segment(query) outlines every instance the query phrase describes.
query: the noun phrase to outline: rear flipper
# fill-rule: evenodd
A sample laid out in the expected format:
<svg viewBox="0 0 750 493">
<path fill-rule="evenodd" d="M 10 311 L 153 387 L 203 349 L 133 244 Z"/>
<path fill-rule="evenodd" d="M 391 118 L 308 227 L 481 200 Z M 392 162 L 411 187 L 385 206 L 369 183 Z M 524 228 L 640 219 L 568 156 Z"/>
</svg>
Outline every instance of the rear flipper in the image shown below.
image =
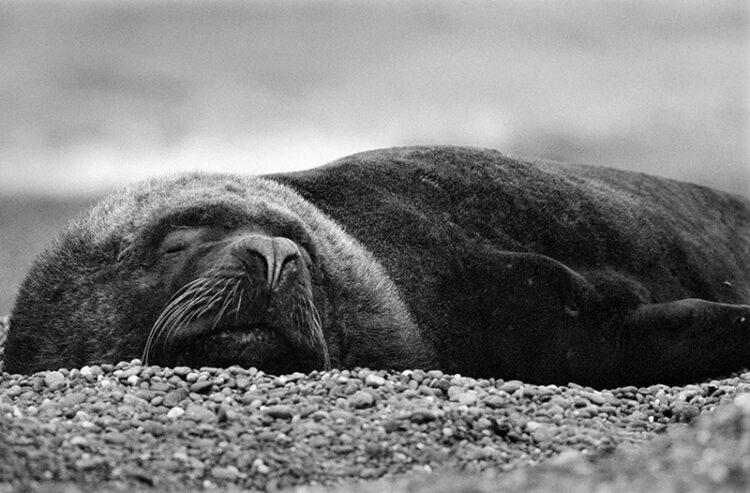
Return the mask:
<svg viewBox="0 0 750 493">
<path fill-rule="evenodd" d="M 750 366 L 750 306 L 716 303 L 698 299 L 684 299 L 673 302 L 641 305 L 628 314 L 625 320 L 620 359 L 622 380 L 633 385 L 646 385 L 654 383 L 681 384 L 703 380 L 712 377 L 718 377 Z"/>
</svg>

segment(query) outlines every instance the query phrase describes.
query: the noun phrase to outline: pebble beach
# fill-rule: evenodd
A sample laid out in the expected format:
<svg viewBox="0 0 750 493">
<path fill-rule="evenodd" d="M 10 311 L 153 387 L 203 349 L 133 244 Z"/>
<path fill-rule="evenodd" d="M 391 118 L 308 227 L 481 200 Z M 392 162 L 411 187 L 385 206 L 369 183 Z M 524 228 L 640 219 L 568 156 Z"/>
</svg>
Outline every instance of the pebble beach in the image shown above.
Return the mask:
<svg viewBox="0 0 750 493">
<path fill-rule="evenodd" d="M 637 482 L 666 491 L 697 491 L 744 485 L 750 476 L 750 432 L 750 393 L 750 373 L 683 387 L 659 385 L 601 390 L 578 386 L 533 385 L 514 380 L 478 379 L 436 371 L 408 370 L 400 372 L 374 371 L 363 368 L 273 376 L 253 368 L 164 368 L 133 362 L 49 371 L 28 375 L 0 374 L 0 491 L 292 491 L 303 492 L 342 491 L 554 491 L 565 481 L 583 491 L 630 491 Z M 669 456 L 676 443 L 680 451 Z"/>
</svg>

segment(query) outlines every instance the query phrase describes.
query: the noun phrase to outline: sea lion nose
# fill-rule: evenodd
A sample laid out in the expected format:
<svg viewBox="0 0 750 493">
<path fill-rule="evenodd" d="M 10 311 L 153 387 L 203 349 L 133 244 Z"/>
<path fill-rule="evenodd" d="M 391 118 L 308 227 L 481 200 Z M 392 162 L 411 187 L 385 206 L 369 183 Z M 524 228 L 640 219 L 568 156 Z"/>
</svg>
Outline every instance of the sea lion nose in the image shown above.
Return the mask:
<svg viewBox="0 0 750 493">
<path fill-rule="evenodd" d="M 266 287 L 270 292 L 278 283 L 284 268 L 288 263 L 295 260 L 299 255 L 298 247 L 292 240 L 282 237 L 273 237 L 257 234 L 249 234 L 240 239 L 233 245 L 235 254 L 240 258 L 248 269 L 252 269 L 253 262 L 260 258 L 265 264 L 265 275 Z"/>
</svg>

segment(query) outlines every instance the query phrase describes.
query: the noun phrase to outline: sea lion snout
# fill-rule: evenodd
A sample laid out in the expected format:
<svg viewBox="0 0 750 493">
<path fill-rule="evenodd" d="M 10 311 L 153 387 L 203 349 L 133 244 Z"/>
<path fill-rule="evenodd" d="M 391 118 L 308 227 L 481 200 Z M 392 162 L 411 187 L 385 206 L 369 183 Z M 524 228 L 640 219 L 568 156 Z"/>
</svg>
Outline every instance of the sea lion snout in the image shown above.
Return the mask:
<svg viewBox="0 0 750 493">
<path fill-rule="evenodd" d="M 178 229 L 168 234 L 161 247 L 174 274 L 173 293 L 152 325 L 143 354 L 143 361 L 166 365 L 182 364 L 220 366 L 236 364 L 260 367 L 266 371 L 287 372 L 300 367 L 308 370 L 330 368 L 330 358 L 323 330 L 323 322 L 316 302 L 311 270 L 314 266 L 307 248 L 288 237 L 274 235 L 257 226 L 226 227 L 197 225 Z"/>
<path fill-rule="evenodd" d="M 287 238 L 281 237 L 271 237 L 260 234 L 248 234 L 234 241 L 230 247 L 232 255 L 239 259 L 252 279 L 264 284 L 269 292 L 274 291 L 278 286 L 283 273 L 294 262 L 301 256 L 296 244 Z"/>
</svg>

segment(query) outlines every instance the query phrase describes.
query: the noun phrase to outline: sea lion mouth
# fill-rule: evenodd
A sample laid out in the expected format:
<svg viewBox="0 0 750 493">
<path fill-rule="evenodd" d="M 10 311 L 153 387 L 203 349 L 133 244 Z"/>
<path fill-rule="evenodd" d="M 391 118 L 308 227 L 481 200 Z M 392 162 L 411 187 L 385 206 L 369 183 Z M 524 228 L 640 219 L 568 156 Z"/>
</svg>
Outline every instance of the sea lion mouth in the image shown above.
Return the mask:
<svg viewBox="0 0 750 493">
<path fill-rule="evenodd" d="M 171 343 L 168 358 L 173 360 L 174 364 L 195 366 L 198 361 L 203 366 L 225 367 L 235 365 L 246 367 L 255 366 L 269 373 L 280 374 L 295 371 L 310 371 L 327 367 L 330 363 L 326 361 L 327 350 L 322 354 L 319 348 L 307 347 L 296 347 L 281 335 L 283 331 L 264 325 L 229 325 L 217 327 L 210 331 L 177 338 Z"/>
<path fill-rule="evenodd" d="M 267 303 L 258 303 L 254 296 L 245 296 L 253 290 L 243 289 L 241 278 L 227 277 L 215 272 L 190 282 L 174 294 L 152 327 L 142 357 L 145 364 L 202 366 L 232 366 L 257 367 L 271 373 L 293 371 L 302 367 L 307 370 L 330 369 L 330 358 L 323 332 L 322 323 L 309 286 L 299 286 L 286 295 Z"/>
</svg>

